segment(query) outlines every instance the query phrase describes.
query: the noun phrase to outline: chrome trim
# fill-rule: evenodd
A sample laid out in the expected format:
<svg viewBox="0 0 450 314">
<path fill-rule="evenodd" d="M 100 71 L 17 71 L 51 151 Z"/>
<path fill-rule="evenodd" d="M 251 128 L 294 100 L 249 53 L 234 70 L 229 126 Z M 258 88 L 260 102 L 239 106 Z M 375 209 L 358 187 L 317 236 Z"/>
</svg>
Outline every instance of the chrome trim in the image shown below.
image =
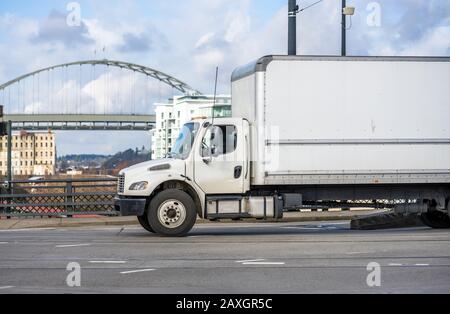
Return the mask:
<svg viewBox="0 0 450 314">
<path fill-rule="evenodd" d="M 125 175 L 120 175 L 118 179 L 118 192 L 119 194 L 123 194 L 125 191 Z"/>
</svg>

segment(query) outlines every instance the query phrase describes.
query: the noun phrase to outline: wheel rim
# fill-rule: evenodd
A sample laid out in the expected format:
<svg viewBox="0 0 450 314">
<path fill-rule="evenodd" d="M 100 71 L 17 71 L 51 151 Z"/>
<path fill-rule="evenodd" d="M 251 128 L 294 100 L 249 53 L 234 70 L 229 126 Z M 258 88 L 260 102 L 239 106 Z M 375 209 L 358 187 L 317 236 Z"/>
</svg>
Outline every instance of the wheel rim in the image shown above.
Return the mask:
<svg viewBox="0 0 450 314">
<path fill-rule="evenodd" d="M 177 228 L 181 226 L 185 222 L 186 218 L 186 209 L 183 203 L 177 200 L 167 200 L 161 204 L 158 210 L 158 214 L 159 222 L 164 226 L 171 229 Z"/>
</svg>

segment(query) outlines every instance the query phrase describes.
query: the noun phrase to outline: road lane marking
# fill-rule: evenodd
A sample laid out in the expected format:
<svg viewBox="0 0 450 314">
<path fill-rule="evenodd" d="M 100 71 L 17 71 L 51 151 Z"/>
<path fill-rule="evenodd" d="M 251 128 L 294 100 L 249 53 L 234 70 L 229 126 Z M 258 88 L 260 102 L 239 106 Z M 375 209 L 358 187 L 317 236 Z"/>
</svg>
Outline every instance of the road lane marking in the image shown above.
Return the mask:
<svg viewBox="0 0 450 314">
<path fill-rule="evenodd" d="M 16 229 L 0 230 L 0 233 L 17 232 L 25 232 L 42 231 L 52 231 L 57 229 L 55 228 L 32 228 L 28 229 Z"/>
<path fill-rule="evenodd" d="M 56 248 L 65 248 L 80 247 L 84 247 L 92 245 L 90 244 L 76 244 L 72 245 L 57 245 Z"/>
<path fill-rule="evenodd" d="M 267 260 L 265 259 L 255 259 L 251 260 L 246 260 L 240 261 L 236 261 L 236 263 L 242 263 L 257 262 L 261 262 Z"/>
<path fill-rule="evenodd" d="M 396 267 L 403 267 L 401 266 L 407 267 L 408 265 L 409 264 L 394 263 L 390 263 L 389 266 Z M 409 266 L 422 267 L 428 267 L 431 265 L 429 264 L 413 264 L 415 265 L 411 265 Z"/>
<path fill-rule="evenodd" d="M 312 227 L 281 227 L 281 229 L 285 229 L 298 230 L 302 230 L 317 231 L 321 231 L 325 229 L 326 228 Z"/>
<path fill-rule="evenodd" d="M 8 244 L 8 242 L 0 242 L 0 244 Z"/>
<path fill-rule="evenodd" d="M 14 286 L 2 286 L 4 287 L 0 287 L 0 290 L 3 290 L 15 288 Z"/>
<path fill-rule="evenodd" d="M 89 263 L 94 264 L 124 264 L 128 262 L 124 261 L 89 261 Z"/>
<path fill-rule="evenodd" d="M 256 265 L 260 266 L 269 265 L 285 265 L 285 263 L 283 262 L 246 262 L 248 263 L 243 263 L 243 265 Z"/>
<path fill-rule="evenodd" d="M 148 272 L 155 271 L 155 269 L 143 269 L 141 270 L 126 271 L 119 273 L 122 274 L 132 274 L 137 273 Z"/>
</svg>

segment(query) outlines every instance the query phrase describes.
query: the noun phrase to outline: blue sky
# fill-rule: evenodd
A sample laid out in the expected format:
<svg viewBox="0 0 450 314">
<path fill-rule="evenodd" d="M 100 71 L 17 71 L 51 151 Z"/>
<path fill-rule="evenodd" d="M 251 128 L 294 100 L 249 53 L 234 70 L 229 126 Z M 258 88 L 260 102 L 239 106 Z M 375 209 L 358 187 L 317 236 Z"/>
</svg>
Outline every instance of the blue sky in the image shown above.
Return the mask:
<svg viewBox="0 0 450 314">
<path fill-rule="evenodd" d="M 266 54 L 282 54 L 286 52 L 287 25 L 286 0 L 80 0 L 82 26 L 73 30 L 63 24 L 68 13 L 65 6 L 71 1 L 51 0 L 0 0 L 0 79 L 1 83 L 25 73 L 50 65 L 93 58 L 106 58 L 139 63 L 174 75 L 206 93 L 212 93 L 214 69 L 217 64 L 221 69 L 219 92 L 228 93 L 230 89 L 229 78 L 234 68 Z M 348 32 L 348 52 L 353 55 L 430 55 L 450 56 L 450 0 L 381 0 L 377 1 L 361 0 L 348 0 L 348 4 L 356 6 L 356 14 L 352 19 L 352 27 Z M 338 54 L 340 47 L 340 0 L 325 0 L 299 16 L 298 31 L 299 54 Z M 111 153 L 131 147 L 146 145 L 150 142 L 148 134 L 140 133 L 127 133 L 111 134 L 86 133 L 76 134 L 64 133 L 58 135 L 58 154 L 77 153 Z M 306 6 L 314 1 L 304 1 L 300 1 L 300 6 Z"/>
</svg>

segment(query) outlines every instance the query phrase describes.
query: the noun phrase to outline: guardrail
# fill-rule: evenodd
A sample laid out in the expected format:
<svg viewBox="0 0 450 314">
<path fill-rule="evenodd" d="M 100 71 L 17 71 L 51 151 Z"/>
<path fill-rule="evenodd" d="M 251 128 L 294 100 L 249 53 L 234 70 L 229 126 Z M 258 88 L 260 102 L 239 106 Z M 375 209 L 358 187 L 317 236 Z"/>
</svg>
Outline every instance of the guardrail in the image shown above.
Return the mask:
<svg viewBox="0 0 450 314">
<path fill-rule="evenodd" d="M 20 217 L 31 216 L 54 217 L 65 216 L 70 217 L 76 215 L 92 215 L 90 214 L 113 216 L 117 215 L 114 209 L 114 198 L 117 192 L 117 178 L 97 179 L 73 179 L 26 181 L 22 181 L 0 182 L 1 186 L 0 201 L 0 216 L 5 217 Z"/>
</svg>

